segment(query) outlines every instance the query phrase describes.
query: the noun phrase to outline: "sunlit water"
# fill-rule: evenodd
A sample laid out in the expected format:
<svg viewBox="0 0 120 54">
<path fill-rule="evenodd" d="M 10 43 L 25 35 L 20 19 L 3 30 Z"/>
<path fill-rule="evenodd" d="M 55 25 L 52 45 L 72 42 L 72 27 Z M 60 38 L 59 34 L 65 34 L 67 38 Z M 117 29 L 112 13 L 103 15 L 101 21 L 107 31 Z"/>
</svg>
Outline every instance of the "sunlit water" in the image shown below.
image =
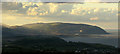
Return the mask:
<svg viewBox="0 0 120 54">
<path fill-rule="evenodd" d="M 80 42 L 93 43 L 97 43 L 102 44 L 109 45 L 113 46 L 118 47 L 118 32 L 116 31 L 107 31 L 112 34 L 101 35 L 99 34 L 90 35 L 86 36 L 82 35 L 78 36 L 74 36 L 62 37 L 61 38 L 67 41 Z"/>
</svg>

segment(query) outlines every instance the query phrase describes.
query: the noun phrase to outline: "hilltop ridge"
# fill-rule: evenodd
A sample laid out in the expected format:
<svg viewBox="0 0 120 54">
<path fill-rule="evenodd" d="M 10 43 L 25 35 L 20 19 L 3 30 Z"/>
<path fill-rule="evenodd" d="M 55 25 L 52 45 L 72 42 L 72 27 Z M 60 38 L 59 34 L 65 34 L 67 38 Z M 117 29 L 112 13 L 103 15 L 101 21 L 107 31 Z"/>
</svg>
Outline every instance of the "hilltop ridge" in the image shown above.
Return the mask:
<svg viewBox="0 0 120 54">
<path fill-rule="evenodd" d="M 97 26 L 90 25 L 86 24 L 81 24 L 67 23 L 55 22 L 57 23 L 39 23 L 27 24 L 20 26 L 12 26 L 8 28 L 6 28 L 8 27 L 4 28 L 6 26 L 3 26 L 3 31 L 4 31 L 3 34 L 7 34 L 5 33 L 8 29 L 9 31 L 12 30 L 11 32 L 14 32 L 16 34 L 30 34 L 34 35 L 34 34 L 38 35 L 42 34 L 43 35 L 72 35 L 87 34 L 108 34 L 105 30 Z"/>
</svg>

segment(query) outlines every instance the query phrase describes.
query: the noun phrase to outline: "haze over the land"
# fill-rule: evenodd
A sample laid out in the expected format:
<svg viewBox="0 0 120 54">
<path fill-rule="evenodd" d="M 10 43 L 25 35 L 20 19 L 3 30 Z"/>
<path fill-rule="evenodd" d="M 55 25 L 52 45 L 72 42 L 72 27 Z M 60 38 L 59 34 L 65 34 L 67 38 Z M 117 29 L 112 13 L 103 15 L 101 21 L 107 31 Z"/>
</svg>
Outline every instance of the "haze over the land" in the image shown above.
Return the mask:
<svg viewBox="0 0 120 54">
<path fill-rule="evenodd" d="M 59 22 L 75 23 L 79 23 L 78 24 L 80 23 L 94 25 L 98 26 L 104 29 L 117 29 L 118 27 L 118 3 L 82 3 L 84 4 L 76 3 L 58 3 L 60 4 L 56 3 L 41 3 L 23 2 L 22 3 L 18 2 L 17 3 L 15 2 L 11 2 L 7 3 L 3 3 L 2 6 L 2 15 L 3 13 L 2 18 L 3 24 L 12 25 L 10 26 L 19 25 L 35 23 L 40 23 L 40 22 L 44 23 Z"/>
</svg>

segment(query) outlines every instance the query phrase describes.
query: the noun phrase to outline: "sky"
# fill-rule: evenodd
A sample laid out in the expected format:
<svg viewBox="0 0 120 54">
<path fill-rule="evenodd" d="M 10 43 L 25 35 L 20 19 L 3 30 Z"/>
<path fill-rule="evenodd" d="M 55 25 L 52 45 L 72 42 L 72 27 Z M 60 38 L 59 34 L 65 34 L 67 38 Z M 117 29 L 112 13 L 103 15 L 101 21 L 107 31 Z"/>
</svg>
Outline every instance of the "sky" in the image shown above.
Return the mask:
<svg viewBox="0 0 120 54">
<path fill-rule="evenodd" d="M 17 2 L 15 1 L 20 2 L 116 2 L 120 1 L 120 0 L 0 0 L 0 1 L 5 2 Z"/>
<path fill-rule="evenodd" d="M 93 25 L 101 27 L 105 29 L 117 29 L 118 27 L 118 3 L 100 3 L 96 2 L 92 3 L 88 2 L 90 3 L 45 3 L 35 2 L 37 3 L 33 2 L 3 2 L 2 5 L 2 23 L 5 24 L 12 26 L 19 25 L 34 23 L 45 23 L 58 22 L 73 23 L 82 24 L 80 23 L 85 24 Z"/>
</svg>

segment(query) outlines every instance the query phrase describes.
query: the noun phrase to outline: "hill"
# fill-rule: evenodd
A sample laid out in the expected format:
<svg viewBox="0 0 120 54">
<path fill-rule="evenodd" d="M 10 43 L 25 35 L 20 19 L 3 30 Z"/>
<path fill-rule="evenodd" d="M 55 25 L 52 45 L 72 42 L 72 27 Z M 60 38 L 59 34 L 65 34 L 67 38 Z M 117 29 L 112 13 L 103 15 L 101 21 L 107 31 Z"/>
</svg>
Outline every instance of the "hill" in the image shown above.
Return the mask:
<svg viewBox="0 0 120 54">
<path fill-rule="evenodd" d="M 45 35 L 74 35 L 78 34 L 76 35 L 83 34 L 108 34 L 106 31 L 101 28 L 97 26 L 95 26 L 84 24 L 80 24 L 66 23 L 36 23 L 32 24 L 28 24 L 20 26 L 14 26 L 7 28 L 8 27 L 3 27 L 3 36 L 5 34 L 12 33 L 22 35 L 20 34 L 29 35 L 42 35 L 40 34 Z"/>
</svg>

